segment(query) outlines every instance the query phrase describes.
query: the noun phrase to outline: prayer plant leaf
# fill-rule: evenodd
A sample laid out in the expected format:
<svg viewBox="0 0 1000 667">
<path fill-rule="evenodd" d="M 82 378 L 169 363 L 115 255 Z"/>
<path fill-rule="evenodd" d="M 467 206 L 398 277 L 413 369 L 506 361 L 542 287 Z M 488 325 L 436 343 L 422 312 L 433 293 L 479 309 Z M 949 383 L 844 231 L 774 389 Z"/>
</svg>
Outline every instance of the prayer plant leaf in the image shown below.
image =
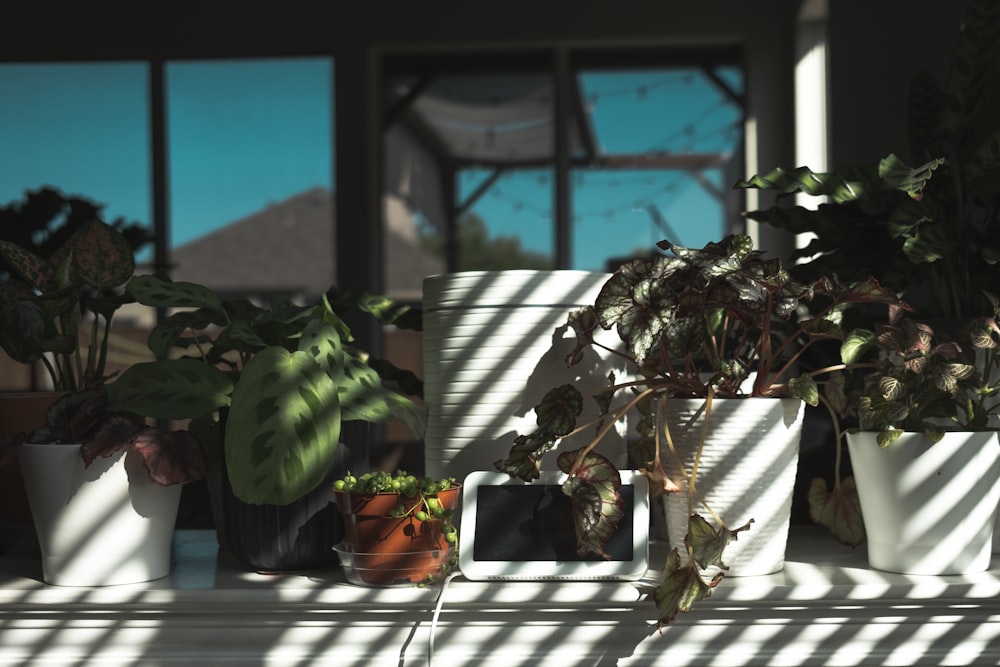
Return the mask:
<svg viewBox="0 0 1000 667">
<path fill-rule="evenodd" d="M 624 501 L 619 492 L 621 477 L 615 465 L 603 456 L 594 452 L 587 453 L 579 465 L 580 450 L 561 453 L 557 460 L 558 468 L 571 476 L 563 485 L 563 492 L 571 498 L 577 542 L 577 551 L 580 556 L 594 555 L 606 559 L 610 558 L 604 550 L 624 514 Z"/>
<path fill-rule="evenodd" d="M 693 515 L 689 518 L 688 531 L 685 541 L 691 549 L 692 555 L 696 563 L 703 569 L 711 566 L 715 566 L 725 570 L 729 568 L 722 560 L 723 552 L 730 542 L 738 539 L 738 533 L 749 530 L 754 519 L 750 519 L 744 526 L 731 530 L 722 526 L 718 531 L 699 515 Z"/>
<path fill-rule="evenodd" d="M 658 624 L 663 625 L 671 623 L 681 613 L 688 613 L 694 603 L 710 596 L 713 588 L 723 579 L 724 574 L 720 572 L 707 582 L 703 578 L 695 563 L 690 560 L 686 565 L 682 565 L 679 551 L 675 548 L 668 555 L 661 584 L 655 589 L 653 594 L 659 613 Z"/>
<path fill-rule="evenodd" d="M 808 492 L 808 502 L 810 517 L 816 523 L 829 529 L 835 539 L 845 545 L 856 546 L 864 542 L 865 532 L 860 503 L 854 478 L 849 477 L 842 480 L 840 485 L 829 492 L 826 480 L 822 478 L 813 479 Z"/>
</svg>

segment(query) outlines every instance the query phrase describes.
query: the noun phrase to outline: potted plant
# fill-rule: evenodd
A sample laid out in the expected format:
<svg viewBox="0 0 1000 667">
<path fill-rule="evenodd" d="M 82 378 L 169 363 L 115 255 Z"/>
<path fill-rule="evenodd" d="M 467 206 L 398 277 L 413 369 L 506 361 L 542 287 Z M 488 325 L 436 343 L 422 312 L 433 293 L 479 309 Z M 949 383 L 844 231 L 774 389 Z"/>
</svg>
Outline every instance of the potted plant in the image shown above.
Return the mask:
<svg viewBox="0 0 1000 667">
<path fill-rule="evenodd" d="M 871 279 L 847 285 L 831 277 L 804 284 L 791 279 L 778 259 L 765 259 L 746 235 L 733 235 L 699 249 L 684 248 L 664 241 L 657 246 L 666 253 L 622 265 L 607 281 L 592 306 L 572 314 L 569 319 L 578 336 L 578 347 L 567 361 L 572 364 L 588 346 L 598 344 L 594 335 L 598 327 L 615 330 L 626 345 L 623 353 L 635 369 L 634 378 L 620 383 L 610 376 L 608 388 L 595 397 L 603 411 L 597 420 L 579 426 L 575 423 L 584 399 L 572 384 L 553 389 L 536 408 L 538 430 L 517 437 L 507 459 L 496 462 L 499 469 L 526 480 L 537 478 L 543 457 L 566 436 L 597 426 L 593 442 L 569 455 L 561 453 L 556 464 L 571 477 L 566 488 L 575 501 L 580 548 L 602 554 L 601 536 L 611 535 L 621 502 L 614 479 L 621 479 L 612 463 L 592 449 L 623 415 L 637 407 L 641 413 L 639 446 L 631 458 L 645 468 L 659 494 L 686 490 L 682 526 L 670 521 L 673 547 L 657 596 L 661 622 L 667 622 L 709 593 L 723 573 L 707 581 L 702 576 L 708 566 L 722 567 L 721 552 L 747 524 L 732 531 L 721 522 L 726 509 L 710 512 L 714 525 L 686 510 L 696 502 L 718 509 L 728 502 L 700 480 L 713 476 L 708 435 L 717 429 L 753 431 L 756 427 L 743 420 L 738 428 L 723 429 L 723 420 L 704 418 L 730 398 L 747 407 L 778 405 L 782 430 L 789 430 L 795 443 L 801 401 L 817 404 L 819 389 L 815 377 L 831 369 L 818 369 L 796 375 L 796 363 L 803 351 L 821 340 L 837 340 L 845 336 L 839 322 L 845 308 L 856 303 L 897 303 L 896 296 Z M 782 459 L 769 464 L 774 470 L 790 470 L 794 480 L 796 447 L 772 446 Z M 685 411 L 682 423 L 652 407 L 654 399 L 667 408 L 681 401 Z M 749 465 L 740 451 L 715 462 L 741 468 Z M 803 304 L 815 300 L 823 304 L 814 315 L 802 316 Z M 659 442 L 667 441 L 670 454 L 661 462 Z M 787 532 L 787 519 L 778 518 L 778 533 Z M 745 498 L 732 508 L 751 505 Z M 664 430 L 654 427 L 658 414 Z M 618 395 L 628 395 L 628 401 L 615 401 Z M 791 484 L 782 492 L 790 498 Z"/>
<path fill-rule="evenodd" d="M 339 314 L 354 309 L 385 321 L 412 326 L 413 312 L 383 297 L 331 289 L 317 304 L 299 305 L 280 298 L 266 308 L 241 300 L 225 300 L 204 286 L 137 275 L 128 285 L 128 292 L 142 305 L 178 310 L 161 321 L 149 335 L 149 347 L 160 359 L 130 367 L 109 389 L 113 406 L 152 418 L 191 420 L 189 428 L 207 448 L 220 540 L 243 564 L 258 570 L 312 569 L 336 562 L 331 547 L 339 541 L 339 527 L 330 512 L 333 476 L 350 463 L 340 442 L 343 422 L 374 423 L 401 416 L 419 436 L 423 428 L 423 408 L 414 399 L 385 385 L 383 375 L 406 391 L 420 392 L 414 377 L 353 347 L 350 330 Z"/>
<path fill-rule="evenodd" d="M 203 478 L 207 466 L 198 442 L 185 431 L 162 432 L 132 415 L 110 411 L 105 386 L 100 383 L 63 395 L 50 407 L 44 426 L 14 440 L 41 552 L 43 579 L 50 584 L 68 586 L 96 586 L 142 582 L 165 577 L 171 570 L 171 544 L 183 484 Z"/>
<path fill-rule="evenodd" d="M 431 583 L 450 572 L 456 560 L 457 532 L 452 519 L 458 504 L 461 487 L 453 478 L 442 479 L 418 478 L 401 470 L 391 474 L 385 471 L 372 471 L 356 477 L 350 473 L 334 482 L 334 496 L 345 525 L 345 541 L 335 547 L 349 582 L 366 585 L 399 585 Z"/>
<path fill-rule="evenodd" d="M 1000 405 L 1000 385 L 988 380 L 999 363 L 1000 326 L 995 316 L 975 319 L 962 344 L 936 334 L 929 325 L 904 317 L 902 311 L 894 310 L 890 321 L 874 330 L 853 331 L 844 344 L 844 360 L 863 374 L 863 384 L 852 403 L 859 425 L 846 433 L 867 540 L 869 562 L 875 568 L 909 574 L 966 574 L 986 570 L 990 564 L 994 525 L 1000 493 L 1000 441 L 987 424 Z M 876 359 L 866 364 L 860 361 L 865 351 L 877 351 Z M 987 295 L 997 313 L 997 299 Z"/>
<path fill-rule="evenodd" d="M 2 474 L 4 523 L 28 534 L 33 526 L 19 467 L 10 463 L 16 450 L 12 442 L 42 424 L 46 412 L 61 394 L 81 389 L 104 379 L 108 339 L 113 315 L 125 300 L 120 289 L 132 274 L 134 267 L 133 251 L 125 235 L 96 217 L 82 223 L 77 222 L 69 235 L 56 247 L 22 246 L 7 238 L 0 239 L 0 258 L 6 271 L 0 283 L 0 347 L 14 361 L 30 366 L 39 363 L 44 365 L 51 383 L 48 389 L 0 394 L 0 414 L 3 431 L 0 435 L 0 460 Z M 81 326 L 87 329 L 87 343 L 81 343 Z M 22 541 L 34 542 L 27 534 Z"/>
<path fill-rule="evenodd" d="M 1000 8 L 987 0 L 970 2 L 943 85 L 923 71 L 912 77 L 907 115 L 909 122 L 909 159 L 890 153 L 875 165 L 847 166 L 820 173 L 803 166 L 789 171 L 781 168 L 738 182 L 735 187 L 777 191 L 776 205 L 744 214 L 749 218 L 795 234 L 808 234 L 808 243 L 795 251 L 793 272 L 801 281 L 835 273 L 845 278 L 872 275 L 916 308 L 922 320 L 954 338 L 976 318 L 993 316 L 993 306 L 985 295 L 1000 281 L 1000 177 L 1000 97 L 995 63 L 999 47 Z M 848 545 L 858 545 L 865 539 L 853 477 L 841 473 L 839 418 L 834 420 L 833 438 L 836 449 L 832 490 L 822 476 L 813 480 L 808 492 L 810 515 L 816 521 L 831 528 L 834 537 Z M 802 194 L 827 199 L 816 207 L 786 206 L 789 197 Z M 985 359 L 976 360 L 978 368 L 995 372 Z M 843 414 L 845 404 L 827 406 Z M 869 319 L 862 327 L 871 331 L 875 322 Z M 986 376 L 985 382 L 998 382 L 999 376 Z"/>
<path fill-rule="evenodd" d="M 143 581 L 164 576 L 169 570 L 169 555 L 181 484 L 203 475 L 204 466 L 184 435 L 164 433 L 108 409 L 105 392 L 107 351 L 113 315 L 129 299 L 122 288 L 135 269 L 132 247 L 121 231 L 96 218 L 78 227 L 47 259 L 9 241 L 0 241 L 0 252 L 13 274 L 0 287 L 0 343 L 12 358 L 23 363 L 41 362 L 49 373 L 54 391 L 48 396 L 45 423 L 6 437 L 0 445 L 0 459 L 18 458 L 43 561 L 43 575 L 46 582 L 67 585 L 91 585 Z M 96 522 L 87 518 L 98 499 L 106 503 L 107 518 Z M 81 328 L 87 328 L 86 344 L 81 343 Z"/>
<path fill-rule="evenodd" d="M 833 273 L 849 280 L 871 275 L 900 294 L 926 318 L 969 318 L 991 314 L 983 290 L 995 290 L 1000 280 L 1000 79 L 1000 70 L 994 65 L 1000 55 L 1000 7 L 989 0 L 970 1 L 943 85 L 925 71 L 912 76 L 908 107 L 904 110 L 909 122 L 909 159 L 890 153 L 876 165 L 848 166 L 817 174 L 805 166 L 791 170 L 779 169 L 738 182 L 735 187 L 777 191 L 779 199 L 774 206 L 744 214 L 749 218 L 795 234 L 809 234 L 808 243 L 793 253 L 797 275 L 806 280 Z M 785 206 L 788 197 L 801 194 L 829 199 L 815 207 Z"/>
</svg>

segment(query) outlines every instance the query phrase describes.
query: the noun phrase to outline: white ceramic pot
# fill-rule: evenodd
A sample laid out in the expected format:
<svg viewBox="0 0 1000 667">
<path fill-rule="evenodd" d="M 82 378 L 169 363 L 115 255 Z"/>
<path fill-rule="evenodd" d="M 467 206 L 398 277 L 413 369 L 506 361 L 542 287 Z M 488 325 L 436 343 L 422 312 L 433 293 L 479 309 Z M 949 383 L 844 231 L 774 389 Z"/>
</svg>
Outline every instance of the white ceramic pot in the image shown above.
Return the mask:
<svg viewBox="0 0 1000 667">
<path fill-rule="evenodd" d="M 89 468 L 84 466 L 79 445 L 25 444 L 20 449 L 19 458 L 42 557 L 42 573 L 46 583 L 63 586 L 99 586 L 142 582 L 162 578 L 170 572 L 172 540 L 182 485 L 162 486 L 152 483 L 137 455 L 120 454 L 109 458 L 98 458 Z"/>
<path fill-rule="evenodd" d="M 1000 493 L 1000 445 L 995 432 L 949 432 L 933 446 L 923 434 L 907 433 L 884 449 L 879 449 L 873 432 L 847 433 L 847 440 L 865 524 L 869 563 L 873 568 L 905 574 L 936 575 L 968 574 L 986 570 L 990 566 L 993 529 Z"/>
<path fill-rule="evenodd" d="M 753 520 L 750 530 L 739 534 L 738 539 L 728 545 L 722 559 L 728 567 L 727 576 L 753 576 L 773 573 L 783 569 L 805 403 L 796 398 L 717 398 L 713 400 L 707 434 L 696 477 L 696 490 L 731 530 Z M 681 463 L 690 472 L 694 461 L 704 422 L 705 399 L 669 399 L 660 402 L 661 418 L 668 427 Z M 661 443 L 661 458 L 670 477 L 682 487 L 682 491 L 664 496 L 670 548 L 679 547 L 683 556 L 683 541 L 687 531 L 689 511 L 687 487 L 680 472 L 678 458 L 669 453 L 665 441 Z M 692 511 L 710 520 L 706 511 L 697 502 Z"/>
</svg>

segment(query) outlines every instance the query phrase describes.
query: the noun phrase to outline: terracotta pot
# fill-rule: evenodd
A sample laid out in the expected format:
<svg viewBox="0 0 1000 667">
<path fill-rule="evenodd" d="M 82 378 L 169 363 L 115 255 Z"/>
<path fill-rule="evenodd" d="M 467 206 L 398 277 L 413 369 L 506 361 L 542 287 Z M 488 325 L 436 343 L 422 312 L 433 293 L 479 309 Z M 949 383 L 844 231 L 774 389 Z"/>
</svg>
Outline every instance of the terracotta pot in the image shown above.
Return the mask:
<svg viewBox="0 0 1000 667">
<path fill-rule="evenodd" d="M 397 493 L 363 494 L 335 492 L 335 498 L 344 523 L 346 553 L 350 553 L 350 568 L 357 579 L 372 585 L 389 585 L 403 583 L 419 583 L 441 572 L 453 553 L 452 545 L 445 539 L 441 521 L 418 521 L 410 511 L 418 500 Z M 460 486 L 437 494 L 443 509 L 456 510 L 460 495 Z M 394 510 L 401 503 L 408 515 L 400 517 L 392 516 Z"/>
</svg>

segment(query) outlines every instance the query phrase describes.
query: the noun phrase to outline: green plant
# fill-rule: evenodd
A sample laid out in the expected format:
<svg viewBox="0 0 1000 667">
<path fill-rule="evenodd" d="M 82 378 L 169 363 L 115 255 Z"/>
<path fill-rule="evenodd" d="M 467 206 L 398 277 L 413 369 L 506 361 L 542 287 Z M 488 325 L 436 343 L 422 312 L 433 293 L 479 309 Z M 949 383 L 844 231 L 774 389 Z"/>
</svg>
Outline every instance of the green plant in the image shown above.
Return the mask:
<svg viewBox="0 0 1000 667">
<path fill-rule="evenodd" d="M 935 443 L 946 430 L 982 431 L 989 429 L 989 420 L 1000 405 L 996 398 L 1000 386 L 989 381 L 998 367 L 997 345 L 1000 328 L 994 318 L 977 318 L 964 346 L 954 340 L 935 340 L 935 332 L 929 325 L 906 318 L 897 318 L 878 327 L 871 340 L 879 355 L 872 369 L 865 371 L 863 387 L 857 399 L 859 429 L 879 431 L 878 443 L 884 447 L 906 431 L 923 432 Z M 844 360 L 850 364 L 854 360 L 847 354 Z M 856 336 L 851 335 L 848 346 Z"/>
<path fill-rule="evenodd" d="M 420 387 L 414 376 L 355 348 L 350 330 L 339 314 L 359 310 L 387 323 L 415 326 L 414 313 L 384 297 L 332 289 L 318 303 L 304 306 L 279 298 L 266 309 L 244 300 L 224 300 L 206 286 L 161 280 L 152 276 L 137 276 L 128 283 L 128 292 L 142 305 L 180 310 L 163 319 L 149 334 L 149 347 L 160 359 L 131 366 L 108 389 L 113 407 L 152 418 L 192 420 L 190 426 L 207 448 L 222 447 L 226 469 L 235 495 L 246 503 L 285 505 L 315 488 L 329 471 L 340 436 L 341 424 L 344 420 L 386 421 L 395 416 L 404 419 L 419 436 L 424 432 L 424 409 L 415 400 L 386 386 L 384 379 L 396 381 L 403 391 L 419 392 Z M 228 413 L 224 430 L 219 427 L 220 412 Z"/>
<path fill-rule="evenodd" d="M 454 478 L 435 479 L 415 476 L 401 470 L 392 473 L 376 470 L 355 477 L 350 472 L 333 483 L 334 496 L 345 525 L 345 538 L 343 544 L 336 547 L 349 582 L 370 584 L 391 584 L 405 581 L 420 585 L 430 584 L 449 574 L 458 562 L 458 532 L 453 522 L 460 486 Z"/>
<path fill-rule="evenodd" d="M 579 343 L 566 362 L 577 363 L 588 346 L 601 345 L 594 335 L 596 328 L 615 329 L 624 344 L 624 350 L 607 349 L 626 358 L 634 369 L 634 378 L 619 382 L 611 375 L 608 388 L 596 396 L 601 415 L 583 426 L 576 423 L 584 398 L 572 384 L 552 389 L 535 408 L 538 430 L 517 437 L 507 459 L 497 462 L 498 469 L 525 480 L 538 478 L 542 457 L 566 437 L 595 427 L 595 437 L 587 447 L 558 455 L 557 466 L 570 476 L 564 490 L 573 498 L 576 536 L 582 553 L 601 554 L 621 515 L 620 474 L 610 461 L 592 450 L 620 418 L 636 407 L 644 417 L 638 428 L 641 437 L 631 460 L 641 462 L 657 494 L 679 488 L 665 474 L 659 460 L 658 429 L 654 429 L 653 399 L 676 397 L 763 397 L 796 396 L 815 406 L 819 400 L 818 376 L 832 373 L 841 367 L 817 369 L 795 375 L 803 351 L 822 340 L 843 340 L 845 333 L 839 324 L 845 308 L 854 304 L 891 304 L 899 299 L 872 279 L 847 285 L 830 276 L 805 285 L 791 278 L 778 259 L 765 259 L 746 235 L 732 235 L 698 250 L 663 242 L 657 246 L 668 253 L 624 264 L 606 281 L 593 306 L 570 314 L 569 320 Z M 718 516 L 714 527 L 700 517 L 691 521 L 687 547 L 692 557 L 683 565 L 679 554 L 672 553 L 656 596 L 661 622 L 668 622 L 710 593 L 721 577 L 705 582 L 701 570 L 707 564 L 721 565 L 722 551 L 741 529 L 728 530 Z M 803 306 L 815 300 L 817 313 L 809 314 Z M 841 385 L 830 382 L 826 389 L 834 394 Z"/>
<path fill-rule="evenodd" d="M 77 227 L 64 243 L 45 258 L 9 241 L 0 240 L 0 255 L 14 272 L 9 280 L 0 284 L 0 346 L 17 362 L 28 364 L 40 361 L 46 367 L 55 391 L 75 391 L 105 380 L 108 344 L 113 316 L 129 299 L 122 289 L 133 273 L 135 264 L 132 248 L 125 236 L 115 228 L 96 218 Z M 81 344 L 81 327 L 88 329 L 86 347 Z"/>
<path fill-rule="evenodd" d="M 333 489 L 338 492 L 351 494 L 370 495 L 382 493 L 399 494 L 400 500 L 390 515 L 394 518 L 401 518 L 411 516 L 421 523 L 426 521 L 441 522 L 441 530 L 447 543 L 453 545 L 457 543 L 457 530 L 453 523 L 453 510 L 444 508 L 437 496 L 440 493 L 458 486 L 455 477 L 450 477 L 437 480 L 427 477 L 417 477 L 399 469 L 394 473 L 379 470 L 364 473 L 357 477 L 349 473 L 333 483 Z"/>
<path fill-rule="evenodd" d="M 826 403 L 834 422 L 835 460 L 833 490 L 828 492 L 826 479 L 812 479 L 808 494 L 809 513 L 815 522 L 828 528 L 836 539 L 850 546 L 861 544 L 866 537 L 853 477 L 841 478 L 840 469 L 844 433 L 840 423 L 848 417 L 857 421 L 856 429 L 878 432 L 877 443 L 884 448 L 905 432 L 920 432 L 936 443 L 947 430 L 978 431 L 993 429 L 990 422 L 1000 411 L 1000 304 L 994 295 L 986 293 L 985 297 L 993 307 L 992 315 L 970 319 L 955 338 L 935 333 L 929 324 L 912 319 L 907 308 L 891 307 L 889 321 L 872 329 L 860 328 L 851 331 L 841 346 L 841 360 L 855 378 L 854 387 L 837 402 Z"/>
<path fill-rule="evenodd" d="M 95 219 L 104 220 L 123 235 L 134 252 L 155 241 L 152 232 L 147 226 L 134 221 L 126 221 L 122 216 L 111 220 L 104 215 L 104 205 L 79 195 L 67 195 L 50 186 L 45 186 L 32 190 L 25 191 L 23 197 L 0 207 L 0 238 L 45 260 L 58 253 L 78 229 Z M 0 257 L 0 283 L 12 277 L 11 266 Z"/>
<path fill-rule="evenodd" d="M 778 169 L 737 183 L 736 187 L 777 191 L 779 200 L 774 207 L 746 213 L 747 217 L 796 234 L 811 233 L 810 241 L 791 258 L 801 262 L 796 271 L 805 278 L 835 274 L 847 279 L 872 275 L 904 296 L 925 317 L 975 317 L 990 313 L 983 293 L 1000 283 L 1000 66 L 1000 6 L 990 0 L 974 0 L 969 4 L 944 85 L 938 84 L 927 72 L 912 77 L 907 115 L 909 122 L 909 161 L 890 153 L 875 166 L 845 167 L 819 174 L 804 166 L 793 170 Z M 784 205 L 783 198 L 800 193 L 830 199 L 814 209 Z"/>
<path fill-rule="evenodd" d="M 185 430 L 166 431 L 149 425 L 127 413 L 113 411 L 110 407 L 105 386 L 99 382 L 82 389 L 67 393 L 56 400 L 47 413 L 45 423 L 29 433 L 20 433 L 9 439 L 0 438 L 0 462 L 10 461 L 16 456 L 17 448 L 23 443 L 50 444 L 81 444 L 80 451 L 85 467 L 89 467 L 98 457 L 110 457 L 124 450 L 136 453 L 143 464 L 151 481 L 164 486 L 200 480 L 206 473 L 206 462 L 203 452 L 195 439 Z"/>
</svg>

